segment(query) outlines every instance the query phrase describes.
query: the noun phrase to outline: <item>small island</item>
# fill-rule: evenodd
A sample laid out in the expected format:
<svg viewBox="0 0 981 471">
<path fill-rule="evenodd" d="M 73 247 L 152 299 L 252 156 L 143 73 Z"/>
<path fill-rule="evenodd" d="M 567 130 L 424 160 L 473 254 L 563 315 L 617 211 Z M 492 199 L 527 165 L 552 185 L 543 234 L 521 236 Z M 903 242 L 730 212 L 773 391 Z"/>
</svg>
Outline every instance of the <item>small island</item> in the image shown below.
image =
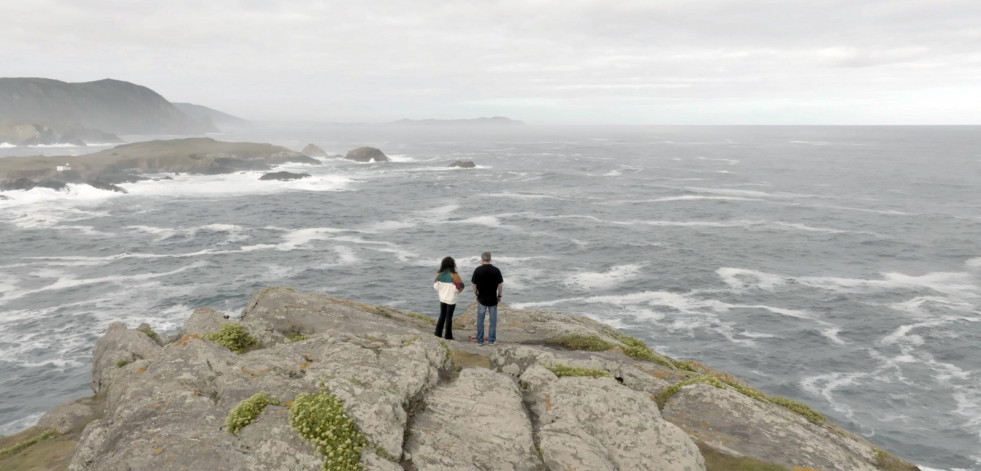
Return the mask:
<svg viewBox="0 0 981 471">
<path fill-rule="evenodd" d="M 142 174 L 167 173 L 217 174 L 246 170 L 262 171 L 286 163 L 321 164 L 318 160 L 283 147 L 263 143 L 225 142 L 207 138 L 188 138 L 171 140 L 158 140 L 126 144 L 92 154 L 77 156 L 49 156 L 11 157 L 0 159 L 0 190 L 29 189 L 35 186 L 55 185 L 67 183 L 114 184 L 137 181 L 146 178 Z"/>
</svg>

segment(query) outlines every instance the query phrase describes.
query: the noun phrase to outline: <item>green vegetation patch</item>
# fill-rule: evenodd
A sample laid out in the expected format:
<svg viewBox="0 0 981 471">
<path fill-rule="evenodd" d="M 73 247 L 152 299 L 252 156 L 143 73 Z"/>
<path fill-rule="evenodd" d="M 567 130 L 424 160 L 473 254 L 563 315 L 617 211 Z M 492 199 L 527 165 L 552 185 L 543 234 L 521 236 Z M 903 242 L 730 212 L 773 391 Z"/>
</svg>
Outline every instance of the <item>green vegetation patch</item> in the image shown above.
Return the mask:
<svg viewBox="0 0 981 471">
<path fill-rule="evenodd" d="M 612 349 L 614 345 L 597 336 L 586 336 L 578 334 L 570 334 L 546 340 L 545 344 L 558 345 L 572 350 L 595 351 L 604 351 Z"/>
<path fill-rule="evenodd" d="M 145 326 L 143 327 L 137 329 L 137 330 L 143 333 L 155 341 L 157 340 L 157 333 L 152 330 L 151 328 Z"/>
<path fill-rule="evenodd" d="M 25 438 L 33 440 L 40 431 L 38 428 L 34 427 L 0 440 L 0 449 L 4 453 L 0 458 L 0 469 L 7 471 L 62 471 L 66 469 L 78 443 L 72 439 L 71 435 L 53 435 L 47 438 L 41 439 L 29 445 L 19 442 Z M 18 450 L 10 450 L 14 446 Z"/>
<path fill-rule="evenodd" d="M 354 424 L 346 414 L 342 402 L 337 397 L 325 392 L 314 394 L 300 393 L 289 408 L 289 422 L 294 431 L 314 445 L 318 451 L 326 457 L 322 469 L 326 471 L 362 471 L 363 467 L 360 461 L 362 451 L 366 445 L 365 437 L 355 429 Z"/>
<path fill-rule="evenodd" d="M 309 337 L 305 335 L 299 334 L 297 334 L 289 338 L 289 343 L 293 343 L 309 339 Z"/>
<path fill-rule="evenodd" d="M 736 457 L 724 454 L 719 452 L 714 449 L 703 444 L 699 443 L 698 446 L 701 453 L 705 460 L 706 471 L 788 471 L 786 467 L 778 464 L 764 462 L 748 457 Z"/>
<path fill-rule="evenodd" d="M 876 448 L 875 451 L 875 460 L 874 465 L 883 471 L 919 471 L 918 467 L 891 455 L 883 450 Z"/>
<path fill-rule="evenodd" d="M 125 359 L 121 359 L 116 362 L 116 366 L 117 368 L 121 368 L 125 366 L 130 363 L 130 361 Z"/>
<path fill-rule="evenodd" d="M 814 424 L 821 425 L 827 422 L 826 417 L 800 402 L 777 396 L 768 396 L 762 392 L 745 385 L 728 375 L 719 374 L 693 377 L 676 383 L 663 390 L 657 397 L 658 408 L 663 409 L 667 400 L 687 385 L 698 383 L 706 383 L 721 389 L 731 388 L 748 397 L 760 401 L 774 404 L 796 413 L 804 417 Z"/>
<path fill-rule="evenodd" d="M 251 347 L 257 346 L 259 343 L 258 339 L 249 334 L 240 324 L 228 322 L 229 323 L 222 323 L 218 331 L 210 333 L 204 335 L 203 338 L 213 341 L 223 346 L 236 353 L 240 353 Z"/>
<path fill-rule="evenodd" d="M 608 372 L 596 369 L 581 367 L 574 367 L 561 364 L 555 364 L 551 366 L 546 366 L 546 368 L 553 372 L 557 377 L 592 377 L 596 378 L 601 377 L 607 377 L 611 376 Z"/>
<path fill-rule="evenodd" d="M 409 317 L 424 321 L 424 322 L 435 325 L 436 324 L 436 320 L 430 317 L 418 313 L 412 312 L 410 312 L 406 314 L 409 316 Z"/>
<path fill-rule="evenodd" d="M 226 427 L 229 432 L 236 435 L 246 426 L 252 423 L 267 405 L 279 405 L 278 401 L 270 397 L 263 392 L 258 392 L 249 398 L 242 401 L 229 412 L 225 422 Z"/>
<path fill-rule="evenodd" d="M 673 369 L 678 369 L 688 371 L 694 371 L 693 367 L 687 363 L 670 359 L 659 355 L 652 350 L 642 341 L 628 335 L 621 334 L 617 336 L 617 340 L 624 344 L 623 353 L 629 357 L 641 361 L 645 361 L 655 363 Z"/>
<path fill-rule="evenodd" d="M 442 347 L 445 351 L 444 360 L 449 360 L 452 356 L 451 350 L 449 346 L 446 341 L 440 339 L 439 342 Z"/>
<path fill-rule="evenodd" d="M 56 433 L 52 430 L 47 430 L 19 443 L 7 448 L 0 449 L 0 458 L 2 458 L 19 453 L 24 450 L 39 443 L 40 442 L 56 435 Z"/>
</svg>

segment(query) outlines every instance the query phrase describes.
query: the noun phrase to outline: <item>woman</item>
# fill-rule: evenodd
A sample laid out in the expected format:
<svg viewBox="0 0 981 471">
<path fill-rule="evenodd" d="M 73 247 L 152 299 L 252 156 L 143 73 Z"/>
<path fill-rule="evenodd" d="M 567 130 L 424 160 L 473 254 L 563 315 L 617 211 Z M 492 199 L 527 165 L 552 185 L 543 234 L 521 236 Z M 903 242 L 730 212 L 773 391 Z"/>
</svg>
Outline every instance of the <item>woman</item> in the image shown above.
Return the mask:
<svg viewBox="0 0 981 471">
<path fill-rule="evenodd" d="M 434 282 L 434 289 L 438 292 L 438 296 L 440 301 L 440 315 L 436 325 L 435 335 L 449 340 L 453 340 L 452 328 L 452 319 L 459 293 L 463 291 L 464 287 L 461 277 L 457 274 L 455 260 L 451 257 L 445 257 L 442 261 Z M 444 324 L 445 326 L 445 338 L 444 335 Z"/>
</svg>

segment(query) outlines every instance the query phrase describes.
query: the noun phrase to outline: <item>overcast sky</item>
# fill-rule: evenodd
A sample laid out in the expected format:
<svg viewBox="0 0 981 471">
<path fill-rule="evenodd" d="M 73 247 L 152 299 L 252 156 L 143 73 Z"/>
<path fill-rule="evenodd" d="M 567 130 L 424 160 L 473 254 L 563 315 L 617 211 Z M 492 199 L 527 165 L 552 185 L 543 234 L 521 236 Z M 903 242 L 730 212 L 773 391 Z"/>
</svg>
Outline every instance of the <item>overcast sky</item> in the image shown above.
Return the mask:
<svg viewBox="0 0 981 471">
<path fill-rule="evenodd" d="M 468 118 L 502 115 L 534 124 L 981 124 L 981 0 L 641 0 L 479 0 L 280 1 L 270 0 L 0 0 L 0 77 L 46 77 L 75 83 L 111 77 L 147 86 L 172 101 L 200 104 L 252 120 L 388 121 L 403 118 Z"/>
</svg>

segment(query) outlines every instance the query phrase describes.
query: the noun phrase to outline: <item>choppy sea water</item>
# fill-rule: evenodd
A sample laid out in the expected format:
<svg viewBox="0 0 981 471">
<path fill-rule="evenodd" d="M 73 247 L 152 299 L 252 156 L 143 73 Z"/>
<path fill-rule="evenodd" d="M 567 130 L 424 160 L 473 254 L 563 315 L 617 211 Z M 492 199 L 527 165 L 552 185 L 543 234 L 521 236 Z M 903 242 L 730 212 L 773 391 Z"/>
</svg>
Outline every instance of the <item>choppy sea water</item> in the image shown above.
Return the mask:
<svg viewBox="0 0 981 471">
<path fill-rule="evenodd" d="M 146 321 L 157 331 L 174 333 L 195 307 L 206 306 L 237 316 L 253 291 L 268 285 L 286 286 L 436 315 L 439 307 L 430 280 L 442 256 L 454 256 L 466 280 L 486 249 L 505 276 L 504 303 L 589 316 L 621 328 L 674 358 L 692 359 L 740 377 L 765 392 L 800 400 L 892 453 L 932 470 L 981 470 L 981 231 L 981 127 L 524 127 L 497 129 L 310 125 L 260 128 L 213 136 L 223 140 L 271 142 L 298 150 L 310 142 L 339 155 L 362 144 L 381 148 L 394 162 L 364 164 L 326 157 L 321 166 L 291 165 L 281 168 L 313 175 L 294 182 L 262 182 L 257 171 L 217 176 L 175 175 L 173 179 L 124 184 L 125 195 L 74 185 L 67 193 L 44 189 L 0 194 L 0 261 L 0 434 L 28 427 L 54 404 L 89 394 L 91 351 L 108 324 L 119 319 L 132 327 Z M 0 156 L 28 153 L 79 154 L 89 150 L 3 148 Z M 477 169 L 449 168 L 454 160 L 473 160 Z"/>
</svg>

